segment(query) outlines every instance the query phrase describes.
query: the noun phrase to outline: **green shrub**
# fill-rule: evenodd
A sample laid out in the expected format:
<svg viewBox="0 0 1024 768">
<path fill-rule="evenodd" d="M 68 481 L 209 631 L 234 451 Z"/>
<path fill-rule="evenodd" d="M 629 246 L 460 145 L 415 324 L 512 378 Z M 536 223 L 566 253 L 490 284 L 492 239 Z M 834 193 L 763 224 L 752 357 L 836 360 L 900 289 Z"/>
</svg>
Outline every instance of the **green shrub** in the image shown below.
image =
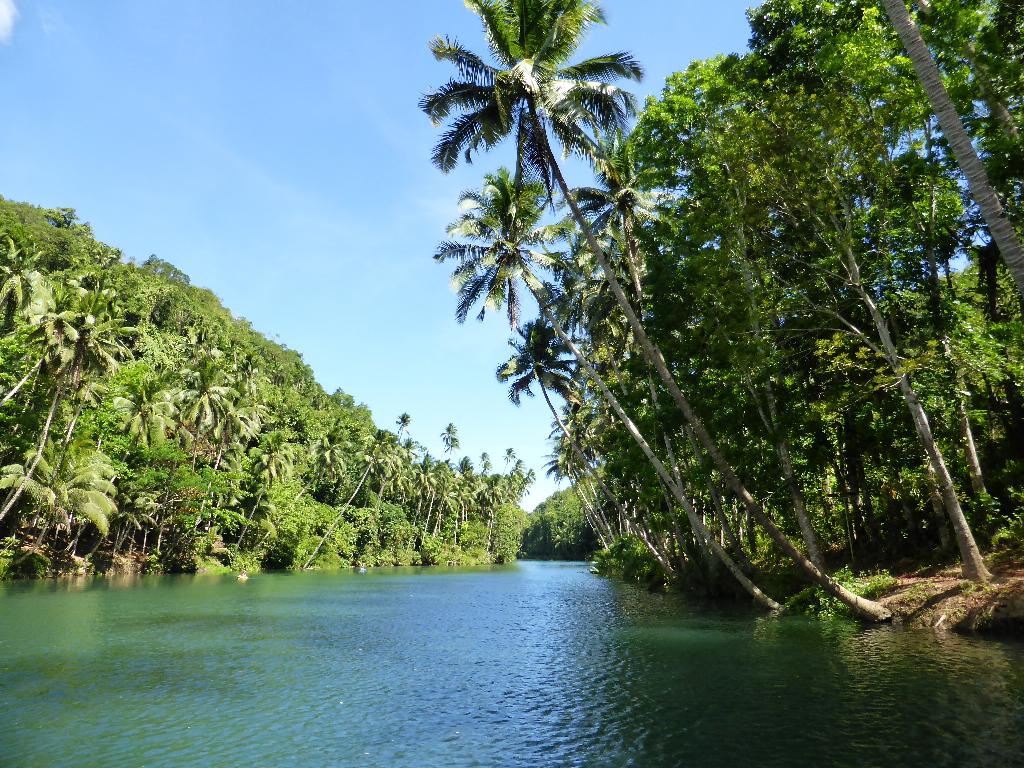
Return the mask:
<svg viewBox="0 0 1024 768">
<path fill-rule="evenodd" d="M 996 532 L 992 539 L 992 549 L 1000 554 L 1016 557 L 1024 557 L 1024 513 L 1016 513 L 1007 524 Z"/>
<path fill-rule="evenodd" d="M 597 552 L 595 556 L 595 569 L 599 574 L 610 577 L 643 584 L 650 587 L 665 584 L 665 575 L 661 567 L 643 543 L 636 537 L 628 536 L 617 539 L 609 549 Z"/>
<path fill-rule="evenodd" d="M 853 612 L 843 603 L 817 586 L 809 586 L 785 602 L 785 610 L 789 613 L 799 613 L 824 619 L 845 618 L 853 618 Z M 892 590 L 897 584 L 897 579 L 885 570 L 867 574 L 854 575 L 847 566 L 832 574 L 833 578 L 844 587 L 858 596 L 874 600 Z"/>
</svg>

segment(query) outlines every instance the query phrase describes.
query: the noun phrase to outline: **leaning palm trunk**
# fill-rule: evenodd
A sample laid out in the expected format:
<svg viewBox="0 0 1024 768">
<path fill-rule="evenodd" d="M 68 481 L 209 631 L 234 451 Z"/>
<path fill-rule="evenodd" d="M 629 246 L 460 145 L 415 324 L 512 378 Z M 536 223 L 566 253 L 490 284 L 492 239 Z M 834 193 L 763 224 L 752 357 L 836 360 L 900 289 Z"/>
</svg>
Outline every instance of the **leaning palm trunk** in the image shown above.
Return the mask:
<svg viewBox="0 0 1024 768">
<path fill-rule="evenodd" d="M 898 377 L 899 386 L 926 454 L 946 511 L 952 525 L 962 559 L 962 573 L 965 578 L 978 582 L 987 582 L 991 577 L 978 548 L 960 504 L 953 480 L 940 449 L 933 436 L 928 417 L 919 399 L 890 334 L 888 324 L 871 295 L 863 286 L 858 265 L 851 246 L 847 243 L 844 247 L 851 285 L 868 310 L 880 339 L 885 357 Z"/>
<path fill-rule="evenodd" d="M 32 462 L 27 468 L 23 477 L 15 489 L 9 494 L 4 506 L 0 511 L 0 521 L 4 518 L 17 502 L 34 473 L 42 458 L 44 449 L 52 427 L 55 415 L 63 398 L 64 391 L 63 383 L 58 383 L 53 400 L 41 433 Z"/>
<path fill-rule="evenodd" d="M 941 74 L 920 32 L 909 13 L 904 0 L 882 0 L 885 9 L 903 45 L 907 51 L 922 86 L 955 158 L 965 176 L 972 195 L 978 204 L 992 237 L 1013 277 L 1020 293 L 1024 298 L 1024 253 L 1019 236 L 1007 216 L 990 181 L 986 170 L 944 85 Z"/>
<path fill-rule="evenodd" d="M 597 503 L 596 494 L 591 490 L 595 497 L 593 501 L 588 497 L 584 479 L 578 475 L 573 482 L 573 486 L 580 499 L 589 522 L 599 538 L 603 549 L 608 549 L 615 538 L 604 514 Z"/>
<path fill-rule="evenodd" d="M 340 521 L 345 511 L 351 504 L 361 488 L 373 465 L 368 465 L 355 489 L 330 526 L 319 542 L 311 555 L 302 568 L 308 569 L 327 539 L 333 532 Z"/>
<path fill-rule="evenodd" d="M 749 594 L 760 604 L 774 611 L 782 609 L 779 604 L 760 590 L 742 571 L 729 555 L 707 531 L 681 487 L 677 484 L 635 424 L 625 412 L 618 400 L 601 377 L 565 331 L 540 294 L 534 289 L 534 295 L 545 317 L 587 374 L 596 385 L 623 425 L 652 465 L 658 476 L 684 510 L 694 531 L 700 539 L 707 540 L 717 556 Z"/>
<path fill-rule="evenodd" d="M 0 399 L 0 406 L 2 406 L 16 395 L 21 389 L 41 367 L 44 359 L 40 358 L 35 364 L 15 386 Z"/>
<path fill-rule="evenodd" d="M 857 596 L 823 572 L 800 551 L 779 528 L 740 480 L 676 383 L 659 348 L 652 343 L 624 293 L 605 254 L 583 217 L 566 183 L 553 152 L 545 139 L 544 148 L 558 187 L 592 252 L 602 268 L 610 288 L 623 311 L 646 360 L 653 365 L 700 443 L 730 488 L 776 543 L 798 566 L 810 580 L 851 608 L 856 615 L 875 621 L 888 621 L 892 614 L 878 603 Z M 745 581 L 749 582 L 729 557 L 734 575 L 742 575 Z M 538 135 L 546 136 L 540 126 L 538 120 Z M 594 370 L 581 360 L 589 374 Z M 715 554 L 720 550 L 727 557 L 718 545 Z"/>
<path fill-rule="evenodd" d="M 772 436 L 785 484 L 789 493 L 793 508 L 809 558 L 820 569 L 824 569 L 824 562 L 819 541 L 807 511 L 805 496 L 798 483 L 788 442 L 779 430 L 777 407 L 773 389 L 769 380 L 764 383 L 764 396 L 768 406 L 767 414 L 757 399 L 757 394 L 752 382 L 748 382 L 748 386 L 756 403 L 757 409 L 766 428 Z"/>
<path fill-rule="evenodd" d="M 598 485 L 605 496 L 616 508 L 621 518 L 625 519 L 627 515 L 625 508 L 608 486 L 598 472 L 592 470 L 581 447 L 575 437 L 571 434 L 551 400 L 546 387 L 541 382 L 540 386 L 544 399 L 564 436 L 568 440 L 573 451 L 581 463 L 582 467 L 586 468 Z"/>
</svg>

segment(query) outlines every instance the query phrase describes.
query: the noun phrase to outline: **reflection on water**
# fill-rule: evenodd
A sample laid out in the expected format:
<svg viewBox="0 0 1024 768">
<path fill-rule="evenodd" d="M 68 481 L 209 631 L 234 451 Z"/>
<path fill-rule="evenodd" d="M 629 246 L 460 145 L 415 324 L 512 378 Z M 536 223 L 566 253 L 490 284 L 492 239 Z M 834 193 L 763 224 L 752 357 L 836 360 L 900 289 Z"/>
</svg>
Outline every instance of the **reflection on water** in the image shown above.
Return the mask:
<svg viewBox="0 0 1024 768">
<path fill-rule="evenodd" d="M 7 766 L 626 766 L 846 765 L 851 766 L 1024 766 L 1024 646 L 857 625 L 759 617 L 752 613 L 695 607 L 674 596 L 652 595 L 590 575 L 583 564 L 527 564 L 469 571 L 399 569 L 358 574 L 260 574 L 242 585 L 231 576 L 153 577 L 128 582 L 96 581 L 20 584 L 0 587 L 0 765 Z"/>
</svg>

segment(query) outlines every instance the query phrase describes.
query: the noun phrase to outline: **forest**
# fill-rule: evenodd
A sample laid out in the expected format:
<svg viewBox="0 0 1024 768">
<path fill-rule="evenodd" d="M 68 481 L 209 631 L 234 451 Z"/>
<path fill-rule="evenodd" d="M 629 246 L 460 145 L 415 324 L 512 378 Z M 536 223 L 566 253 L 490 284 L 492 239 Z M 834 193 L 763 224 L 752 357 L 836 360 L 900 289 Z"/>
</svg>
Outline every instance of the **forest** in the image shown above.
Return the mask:
<svg viewBox="0 0 1024 768">
<path fill-rule="evenodd" d="M 431 158 L 442 172 L 482 159 L 502 142 L 514 150 L 514 162 L 489 172 L 458 201 L 458 215 L 433 257 L 450 268 L 458 293 L 456 320 L 499 313 L 512 332 L 513 355 L 496 369 L 514 405 L 539 393 L 551 411 L 553 452 L 548 472 L 569 482 L 601 549 L 597 562 L 604 573 L 678 585 L 713 595 L 738 594 L 773 612 L 804 585 L 861 619 L 886 622 L 892 615 L 866 588 L 875 569 L 956 561 L 964 579 L 985 584 L 1000 558 L 1019 558 L 1024 544 L 1024 258 L 1019 231 L 1024 190 L 1019 112 L 1024 94 L 1024 5 L 1000 0 L 921 1 L 909 11 L 904 0 L 769 0 L 749 12 L 749 51 L 695 62 L 669 78 L 661 94 L 640 105 L 627 86 L 643 78 L 642 64 L 628 51 L 576 59 L 589 30 L 607 21 L 599 4 L 582 0 L 466 0 L 484 34 L 472 43 L 439 36 L 430 43 L 435 58 L 455 72 L 419 104 L 441 132 Z M 573 515 L 563 500 L 527 531 L 528 549 L 550 553 Z"/>
<path fill-rule="evenodd" d="M 327 395 L 299 354 L 265 338 L 174 266 L 154 256 L 137 265 L 125 260 L 119 251 L 98 241 L 71 209 L 47 210 L 0 198 L 0 578 L 99 573 L 255 571 L 259 569 L 506 562 L 516 557 L 526 516 L 518 504 L 533 478 L 511 449 L 502 457 L 452 458 L 460 446 L 457 427 L 450 423 L 441 437 L 445 456 L 433 456 L 411 437 L 412 418 L 403 412 L 392 431 L 376 427 L 368 409 L 340 390 Z"/>
</svg>

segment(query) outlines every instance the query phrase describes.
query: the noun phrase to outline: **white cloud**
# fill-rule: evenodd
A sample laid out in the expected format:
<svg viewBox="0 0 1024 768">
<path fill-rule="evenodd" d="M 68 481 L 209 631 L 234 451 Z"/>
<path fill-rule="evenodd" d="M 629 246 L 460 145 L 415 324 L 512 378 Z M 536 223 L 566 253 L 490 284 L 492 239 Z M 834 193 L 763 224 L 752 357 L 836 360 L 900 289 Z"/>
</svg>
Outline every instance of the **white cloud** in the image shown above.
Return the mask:
<svg viewBox="0 0 1024 768">
<path fill-rule="evenodd" d="M 0 0 L 0 43 L 8 43 L 11 39 L 15 22 L 19 14 L 15 5 L 14 0 Z"/>
</svg>

